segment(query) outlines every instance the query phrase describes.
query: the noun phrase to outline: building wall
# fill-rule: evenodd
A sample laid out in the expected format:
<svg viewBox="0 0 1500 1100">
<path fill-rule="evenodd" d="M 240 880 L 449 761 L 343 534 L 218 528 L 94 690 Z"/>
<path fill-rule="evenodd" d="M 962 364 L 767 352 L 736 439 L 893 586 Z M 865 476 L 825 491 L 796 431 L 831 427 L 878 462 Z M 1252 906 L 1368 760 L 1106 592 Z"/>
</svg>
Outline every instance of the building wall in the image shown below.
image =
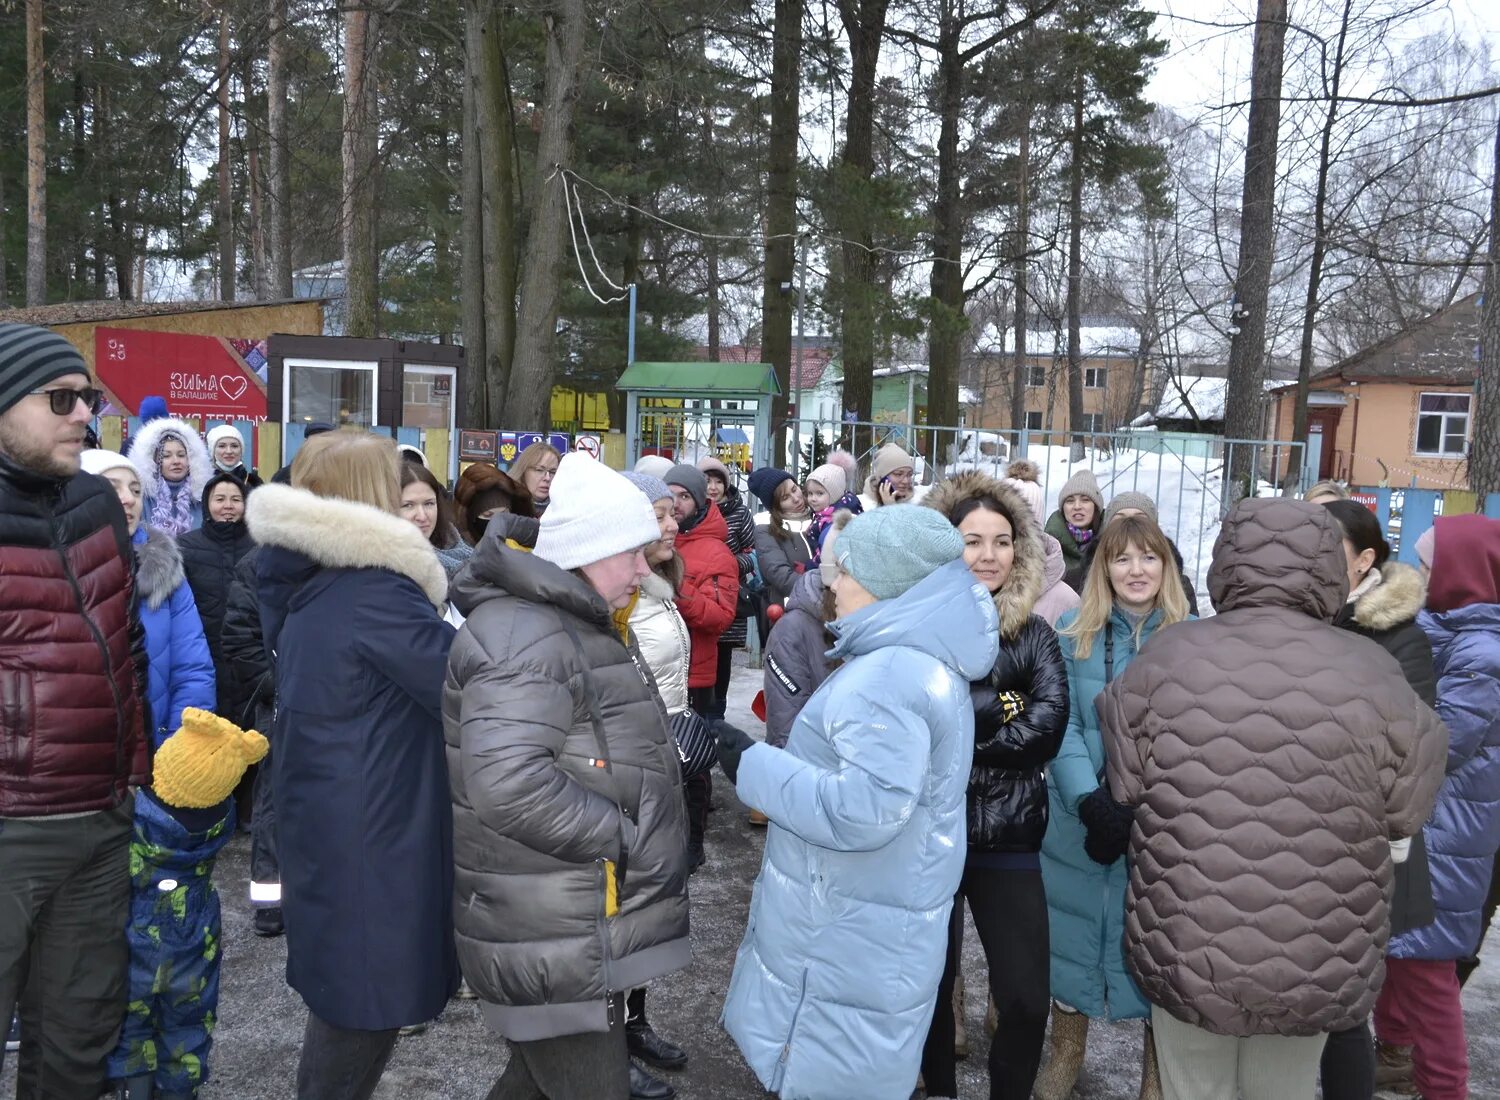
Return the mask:
<svg viewBox="0 0 1500 1100">
<path fill-rule="evenodd" d="M 1097 356 L 1083 359 L 1083 369 L 1102 368 L 1106 370 L 1106 385 L 1101 388 L 1084 388 L 1083 412 L 1105 414 L 1104 431 L 1115 430 L 1138 414 L 1139 410 L 1128 408 L 1136 369 L 1135 359 L 1123 356 Z M 1047 356 L 1028 356 L 1028 366 L 1042 368 L 1046 373 L 1047 385 L 1026 387 L 1025 406 L 1028 412 L 1041 412 L 1043 429 L 1061 433 L 1071 431 L 1069 408 L 1066 360 Z M 977 427 L 996 430 L 1015 429 L 1010 414 L 1010 384 L 1014 361 L 1008 357 L 985 365 L 981 368 L 982 406 L 976 411 Z M 1143 400 L 1150 398 L 1148 385 L 1143 388 Z"/>
<path fill-rule="evenodd" d="M 323 330 L 323 305 L 319 300 L 217 310 L 205 310 L 182 313 L 54 325 L 49 327 L 74 345 L 83 357 L 90 370 L 94 372 L 95 330 L 100 327 L 209 336 L 233 339 L 263 339 L 274 333 L 314 336 L 321 335 Z"/>
</svg>

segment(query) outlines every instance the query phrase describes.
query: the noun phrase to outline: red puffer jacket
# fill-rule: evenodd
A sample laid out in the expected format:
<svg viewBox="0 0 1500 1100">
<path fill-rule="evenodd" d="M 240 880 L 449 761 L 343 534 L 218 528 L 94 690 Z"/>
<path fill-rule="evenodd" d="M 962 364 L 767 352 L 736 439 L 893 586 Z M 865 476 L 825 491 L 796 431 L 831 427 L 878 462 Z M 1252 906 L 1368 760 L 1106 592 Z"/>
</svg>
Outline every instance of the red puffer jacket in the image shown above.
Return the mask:
<svg viewBox="0 0 1500 1100">
<path fill-rule="evenodd" d="M 692 655 L 689 680 L 689 688 L 712 687 L 716 682 L 719 638 L 735 619 L 739 588 L 739 571 L 735 557 L 727 545 L 728 527 L 717 506 L 710 502 L 705 517 L 693 530 L 677 536 L 676 549 L 684 563 L 684 577 L 678 593 L 677 604 L 690 633 Z"/>
<path fill-rule="evenodd" d="M 40 477 L 0 455 L 0 698 L 0 817 L 27 817 L 103 810 L 119 804 L 130 786 L 147 782 L 149 761 L 139 684 L 145 681 L 145 640 L 134 605 L 133 559 L 123 512 L 108 481 L 85 473 L 66 480 Z"/>
</svg>

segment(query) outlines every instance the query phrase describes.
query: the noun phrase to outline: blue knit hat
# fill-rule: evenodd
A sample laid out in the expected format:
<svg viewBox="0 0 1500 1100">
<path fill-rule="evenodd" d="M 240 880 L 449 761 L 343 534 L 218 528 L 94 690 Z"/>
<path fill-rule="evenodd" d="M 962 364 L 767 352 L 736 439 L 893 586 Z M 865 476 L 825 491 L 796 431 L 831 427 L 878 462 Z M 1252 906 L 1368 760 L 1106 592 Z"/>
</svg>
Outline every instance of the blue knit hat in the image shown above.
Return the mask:
<svg viewBox="0 0 1500 1100">
<path fill-rule="evenodd" d="M 939 568 L 963 557 L 963 539 L 956 529 L 936 510 L 908 504 L 900 504 L 872 510 L 856 517 L 843 528 L 835 547 L 835 557 L 840 568 L 878 599 L 895 599 Z"/>
<path fill-rule="evenodd" d="M 648 501 L 654 503 L 660 499 L 672 499 L 672 493 L 670 487 L 658 477 L 642 472 L 632 470 L 623 472 L 622 476 L 629 481 L 647 497 Z"/>
<path fill-rule="evenodd" d="M 791 474 L 784 470 L 768 467 L 762 467 L 752 472 L 748 479 L 748 488 L 765 507 L 770 508 L 774 505 L 774 495 L 782 482 L 794 480 Z"/>
<path fill-rule="evenodd" d="M 149 395 L 142 398 L 139 409 L 139 419 L 143 425 L 157 419 L 169 416 L 168 408 L 165 398 L 158 395 Z"/>
</svg>

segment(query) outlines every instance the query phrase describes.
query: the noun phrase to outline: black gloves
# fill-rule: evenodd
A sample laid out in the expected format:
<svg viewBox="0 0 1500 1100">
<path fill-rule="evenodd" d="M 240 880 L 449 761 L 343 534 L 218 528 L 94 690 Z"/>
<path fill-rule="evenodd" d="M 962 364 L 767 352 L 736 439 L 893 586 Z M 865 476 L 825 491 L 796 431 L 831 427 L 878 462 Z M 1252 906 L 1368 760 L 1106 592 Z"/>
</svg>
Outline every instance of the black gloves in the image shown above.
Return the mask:
<svg viewBox="0 0 1500 1100">
<path fill-rule="evenodd" d="M 1114 801 L 1107 787 L 1101 786 L 1082 799 L 1078 806 L 1078 815 L 1086 830 L 1084 845 L 1085 852 L 1095 862 L 1108 866 L 1124 856 L 1128 848 L 1134 812 L 1131 806 Z"/>
<path fill-rule="evenodd" d="M 722 720 L 711 720 L 710 726 L 718 741 L 718 762 L 722 770 L 731 783 L 737 783 L 737 773 L 741 757 L 744 751 L 757 742 L 742 730 Z"/>
</svg>

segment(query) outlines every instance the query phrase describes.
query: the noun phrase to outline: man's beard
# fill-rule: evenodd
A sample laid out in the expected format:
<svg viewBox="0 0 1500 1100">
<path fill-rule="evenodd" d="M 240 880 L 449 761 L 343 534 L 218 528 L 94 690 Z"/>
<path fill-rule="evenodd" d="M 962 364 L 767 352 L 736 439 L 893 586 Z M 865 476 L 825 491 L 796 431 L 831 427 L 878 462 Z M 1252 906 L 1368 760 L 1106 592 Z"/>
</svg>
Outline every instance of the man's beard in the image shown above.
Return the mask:
<svg viewBox="0 0 1500 1100">
<path fill-rule="evenodd" d="M 74 476 L 79 471 L 80 463 L 76 457 L 70 460 L 60 460 L 54 455 L 55 443 L 50 447 L 35 441 L 9 427 L 0 416 L 0 451 L 21 467 L 39 475 L 64 479 Z"/>
</svg>

